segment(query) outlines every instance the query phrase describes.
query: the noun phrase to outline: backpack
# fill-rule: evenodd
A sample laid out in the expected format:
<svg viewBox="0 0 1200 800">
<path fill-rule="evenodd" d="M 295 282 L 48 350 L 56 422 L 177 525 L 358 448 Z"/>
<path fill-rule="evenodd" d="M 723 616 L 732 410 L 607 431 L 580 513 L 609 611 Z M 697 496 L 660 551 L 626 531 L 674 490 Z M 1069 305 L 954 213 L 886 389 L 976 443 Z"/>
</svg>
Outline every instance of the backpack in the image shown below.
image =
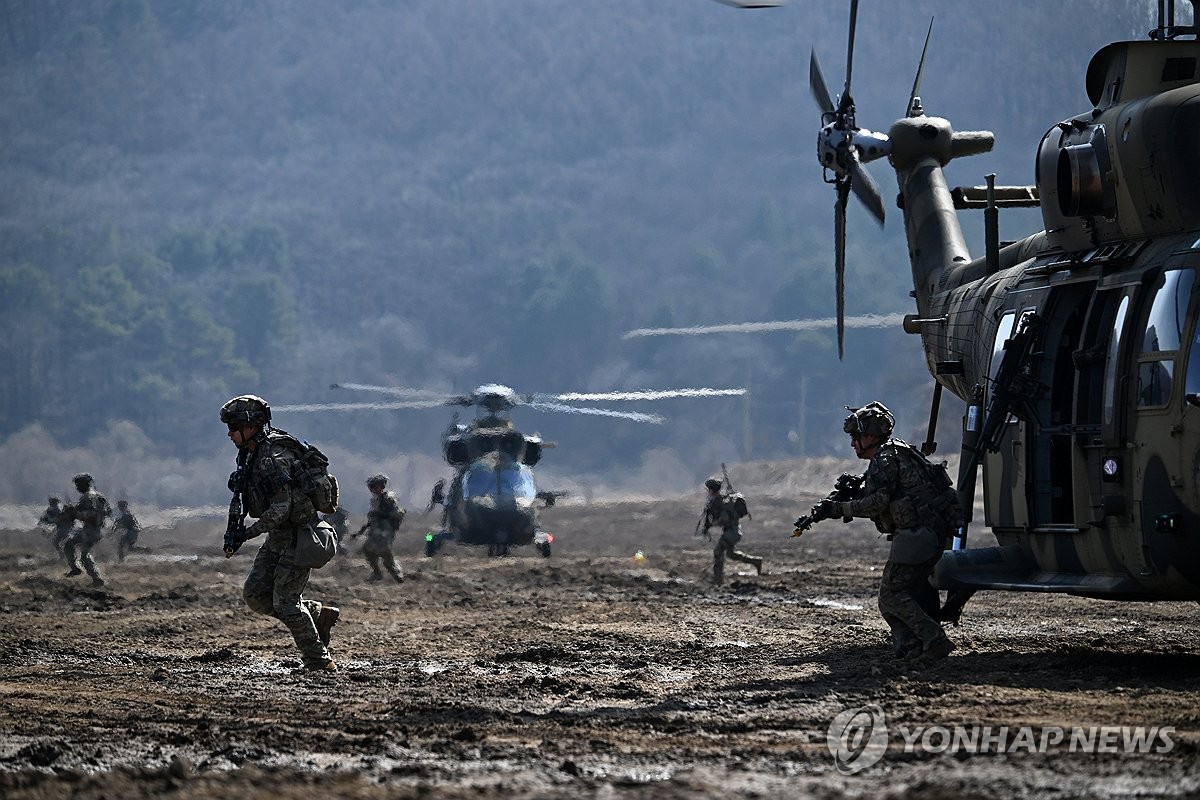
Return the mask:
<svg viewBox="0 0 1200 800">
<path fill-rule="evenodd" d="M 333 514 L 337 510 L 339 498 L 339 489 L 336 477 L 328 472 L 329 460 L 318 448 L 283 431 L 274 428 L 272 432 L 274 439 L 285 445 L 297 455 L 299 467 L 294 477 L 301 492 L 306 495 L 318 513 Z"/>
<path fill-rule="evenodd" d="M 739 492 L 723 495 L 722 499 L 723 511 L 734 521 L 751 516 L 744 496 Z"/>
</svg>

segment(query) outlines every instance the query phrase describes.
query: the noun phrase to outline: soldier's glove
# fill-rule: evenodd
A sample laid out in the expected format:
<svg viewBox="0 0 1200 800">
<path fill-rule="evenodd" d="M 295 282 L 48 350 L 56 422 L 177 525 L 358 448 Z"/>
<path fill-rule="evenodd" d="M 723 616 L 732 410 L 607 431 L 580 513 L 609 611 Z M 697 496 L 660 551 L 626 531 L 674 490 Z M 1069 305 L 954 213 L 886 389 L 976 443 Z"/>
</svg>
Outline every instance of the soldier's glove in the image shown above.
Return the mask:
<svg viewBox="0 0 1200 800">
<path fill-rule="evenodd" d="M 820 501 L 813 509 L 812 516 L 817 519 L 832 519 L 842 516 L 841 504 L 831 499 L 827 498 Z"/>
</svg>

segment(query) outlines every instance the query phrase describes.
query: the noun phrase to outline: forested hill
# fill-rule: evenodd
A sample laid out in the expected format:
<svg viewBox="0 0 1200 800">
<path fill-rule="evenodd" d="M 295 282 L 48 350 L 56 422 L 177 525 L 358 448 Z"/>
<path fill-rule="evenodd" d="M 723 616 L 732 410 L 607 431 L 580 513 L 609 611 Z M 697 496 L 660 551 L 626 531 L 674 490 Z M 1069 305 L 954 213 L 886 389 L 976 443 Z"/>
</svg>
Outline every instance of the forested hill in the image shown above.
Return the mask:
<svg viewBox="0 0 1200 800">
<path fill-rule="evenodd" d="M 0 365 L 0 438 L 38 424 L 63 446 L 82 445 L 117 420 L 133 421 L 164 452 L 197 457 L 222 444 L 215 411 L 230 394 L 253 391 L 279 403 L 347 400 L 325 388 L 334 380 L 458 390 L 497 380 L 524 391 L 750 385 L 752 400 L 666 404 L 672 424 L 657 428 L 574 417 L 530 421 L 566 445 L 553 454 L 559 466 L 589 471 L 632 463 L 649 447 L 674 448 L 687 462 L 726 457 L 779 457 L 841 448 L 839 405 L 878 397 L 894 403 L 915 427 L 924 421 L 929 383 L 916 341 L 895 331 L 851 332 L 846 363 L 838 363 L 832 333 L 623 341 L 620 332 L 641 326 L 831 316 L 832 195 L 812 157 L 818 118 L 808 90 L 807 61 L 814 45 L 836 92 L 843 70 L 847 3 L 800 0 L 782 9 L 747 12 L 696 0 L 0 0 Z M 928 112 L 949 116 L 960 129 L 995 129 L 997 152 L 955 165 L 957 183 L 976 183 L 993 170 L 1002 183 L 1031 183 L 1034 146 L 1049 125 L 1087 108 L 1082 73 L 1092 52 L 1112 39 L 1139 37 L 1151 26 L 1151 3 L 924 0 L 909 3 L 862 0 L 853 87 L 861 124 L 883 130 L 903 110 L 929 18 L 937 17 L 921 94 Z M 909 275 L 899 216 L 891 203 L 884 231 L 856 209 L 851 217 L 848 313 L 909 311 Z M 422 411 L 411 415 L 342 414 L 287 420 L 317 439 L 380 454 L 410 448 L 434 454 L 445 414 Z M 1025 234 L 1035 218 L 1002 218 L 1006 239 Z M 887 197 L 896 191 L 885 163 L 872 169 Z"/>
</svg>

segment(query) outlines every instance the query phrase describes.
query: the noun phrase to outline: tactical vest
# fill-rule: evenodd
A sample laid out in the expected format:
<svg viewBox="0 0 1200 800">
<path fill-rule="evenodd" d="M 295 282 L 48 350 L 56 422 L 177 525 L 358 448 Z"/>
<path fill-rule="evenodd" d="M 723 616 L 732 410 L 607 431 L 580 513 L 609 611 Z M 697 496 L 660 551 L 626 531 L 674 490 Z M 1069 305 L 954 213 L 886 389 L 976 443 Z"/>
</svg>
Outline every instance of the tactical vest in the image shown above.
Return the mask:
<svg viewBox="0 0 1200 800">
<path fill-rule="evenodd" d="M 896 455 L 898 491 L 889 504 L 888 512 L 896 528 L 929 527 L 945 540 L 963 522 L 957 494 L 944 463 L 935 465 L 916 447 L 898 439 L 891 439 L 882 446 L 892 445 Z"/>
</svg>

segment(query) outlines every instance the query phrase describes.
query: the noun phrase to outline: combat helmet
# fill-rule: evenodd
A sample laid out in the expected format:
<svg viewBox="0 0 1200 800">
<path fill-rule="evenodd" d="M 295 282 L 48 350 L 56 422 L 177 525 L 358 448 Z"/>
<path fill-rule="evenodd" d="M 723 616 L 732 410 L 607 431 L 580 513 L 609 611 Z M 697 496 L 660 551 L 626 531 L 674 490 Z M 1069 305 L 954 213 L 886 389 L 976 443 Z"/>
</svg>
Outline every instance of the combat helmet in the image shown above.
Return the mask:
<svg viewBox="0 0 1200 800">
<path fill-rule="evenodd" d="M 705 487 L 711 491 L 715 492 L 719 492 L 723 485 L 721 480 L 715 478 L 711 478 L 705 481 Z"/>
<path fill-rule="evenodd" d="M 88 487 L 92 486 L 94 482 L 93 477 L 88 473 L 82 472 L 75 475 L 72 479 L 77 488 L 82 484 Z"/>
<path fill-rule="evenodd" d="M 368 487 L 375 486 L 385 486 L 388 482 L 388 476 L 381 474 L 376 474 L 367 479 L 366 484 Z"/>
<path fill-rule="evenodd" d="M 881 403 L 874 401 L 857 409 L 847 406 L 847 410 L 851 412 L 844 420 L 843 430 L 852 436 L 863 435 L 870 435 L 885 439 L 889 437 L 894 429 L 895 419 L 891 412 Z"/>
<path fill-rule="evenodd" d="M 51 496 L 47 499 L 51 505 L 60 503 L 60 498 L 56 496 Z"/>
<path fill-rule="evenodd" d="M 271 421 L 271 411 L 268 403 L 260 397 L 253 395 L 241 395 L 231 399 L 222 406 L 220 413 L 221 422 L 227 424 L 238 424 L 261 427 L 267 427 Z"/>
</svg>

